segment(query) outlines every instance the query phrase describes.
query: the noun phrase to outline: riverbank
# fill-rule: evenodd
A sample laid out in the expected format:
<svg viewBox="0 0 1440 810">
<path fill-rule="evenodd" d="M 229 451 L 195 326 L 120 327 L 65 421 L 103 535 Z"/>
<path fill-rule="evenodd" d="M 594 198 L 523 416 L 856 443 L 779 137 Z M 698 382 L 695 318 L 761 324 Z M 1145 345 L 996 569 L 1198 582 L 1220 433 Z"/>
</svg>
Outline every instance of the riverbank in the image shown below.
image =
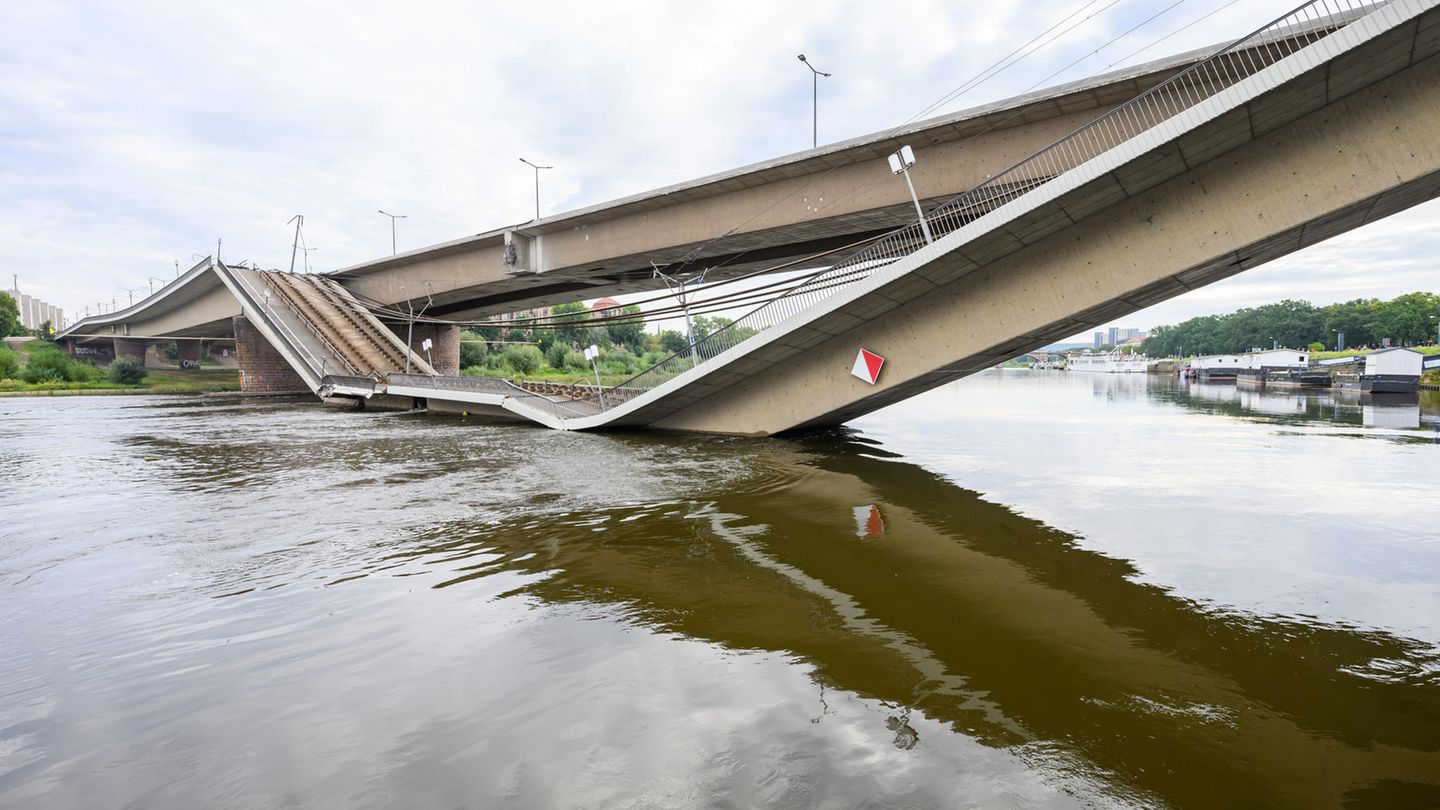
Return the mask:
<svg viewBox="0 0 1440 810">
<path fill-rule="evenodd" d="M 233 392 L 240 390 L 239 373 L 234 369 L 149 369 L 146 378 L 137 385 L 121 385 L 105 380 L 86 382 L 60 382 L 28 383 L 18 380 L 0 380 L 0 397 L 73 396 L 91 396 L 181 394 Z"/>
</svg>

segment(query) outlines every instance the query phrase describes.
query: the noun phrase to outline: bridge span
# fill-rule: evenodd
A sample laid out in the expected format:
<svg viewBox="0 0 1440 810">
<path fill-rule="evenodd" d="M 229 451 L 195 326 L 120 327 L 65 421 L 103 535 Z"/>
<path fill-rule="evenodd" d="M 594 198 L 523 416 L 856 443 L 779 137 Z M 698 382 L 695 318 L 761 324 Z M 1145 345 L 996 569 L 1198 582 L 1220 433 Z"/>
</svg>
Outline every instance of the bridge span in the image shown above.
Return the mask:
<svg viewBox="0 0 1440 810">
<path fill-rule="evenodd" d="M 567 215 L 567 223 L 540 221 L 304 281 L 211 260 L 190 270 L 194 304 L 180 299 L 103 324 L 83 321 L 62 335 L 72 340 L 126 338 L 149 317 L 158 330 L 166 312 L 203 311 L 214 326 L 228 291 L 233 321 L 259 333 L 251 353 L 272 352 L 293 370 L 295 384 L 331 398 L 400 398 L 433 408 L 517 416 L 559 429 L 655 428 L 754 435 L 833 425 L 1384 217 L 1440 195 L 1440 0 L 1395 0 L 1373 3 L 1310 2 L 1228 47 L 1122 81 L 1139 91 L 1117 106 L 1094 89 L 1081 126 L 1053 93 L 1000 108 L 1053 104 L 1043 122 L 1069 133 L 1038 146 L 1020 137 L 1027 154 L 1007 164 L 972 166 L 962 194 L 929 203 L 924 219 L 893 227 L 904 206 L 878 197 L 818 220 L 775 212 L 788 207 L 786 173 L 799 171 L 796 160 Z M 814 268 L 735 323 L 620 385 L 559 396 L 509 382 L 458 377 L 452 363 L 432 351 L 448 335 L 443 319 L 428 319 L 430 355 L 395 337 L 392 304 L 424 287 L 442 311 L 467 316 L 588 292 L 644 286 L 638 261 L 721 263 L 732 273 L 822 250 L 858 235 L 870 239 L 862 249 L 813 259 Z M 710 243 L 697 241 L 702 231 L 658 226 L 682 211 L 706 211 L 748 197 L 744 178 L 761 178 L 778 202 L 760 212 L 756 230 Z M 808 155 L 801 162 L 872 150 L 868 171 L 882 171 L 888 136 Z M 758 255 L 724 262 L 750 245 Z M 998 135 L 986 157 L 1004 154 Z M 884 360 L 866 366 L 861 351 Z"/>
</svg>

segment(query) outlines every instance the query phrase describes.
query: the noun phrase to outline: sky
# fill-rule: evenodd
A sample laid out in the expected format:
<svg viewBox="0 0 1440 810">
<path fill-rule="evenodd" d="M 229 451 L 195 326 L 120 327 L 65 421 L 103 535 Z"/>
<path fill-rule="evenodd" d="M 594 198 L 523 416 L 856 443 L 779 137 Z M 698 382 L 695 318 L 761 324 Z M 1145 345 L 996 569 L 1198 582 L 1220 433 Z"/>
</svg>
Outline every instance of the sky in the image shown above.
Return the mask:
<svg viewBox="0 0 1440 810">
<path fill-rule="evenodd" d="M 17 273 L 21 289 L 76 314 L 142 293 L 221 246 L 224 259 L 288 268 L 294 215 L 303 212 L 311 269 L 330 271 L 389 252 L 390 222 L 378 209 L 400 214 L 396 238 L 402 251 L 528 220 L 534 215 L 534 174 L 518 158 L 556 167 L 541 175 L 541 212 L 550 215 L 809 148 L 811 133 L 811 74 L 795 57 L 803 51 L 820 70 L 819 139 L 831 143 L 902 123 L 1074 12 L 1035 52 L 931 113 L 945 113 L 1240 36 L 1288 10 L 1295 0 L 988 0 L 984 2 L 608 2 L 169 2 L 165 1 L 0 3 L 0 289 Z M 1143 328 L 1295 296 L 1319 303 L 1437 288 L 1440 271 L 1440 205 L 1434 202 L 1115 322 Z"/>
</svg>

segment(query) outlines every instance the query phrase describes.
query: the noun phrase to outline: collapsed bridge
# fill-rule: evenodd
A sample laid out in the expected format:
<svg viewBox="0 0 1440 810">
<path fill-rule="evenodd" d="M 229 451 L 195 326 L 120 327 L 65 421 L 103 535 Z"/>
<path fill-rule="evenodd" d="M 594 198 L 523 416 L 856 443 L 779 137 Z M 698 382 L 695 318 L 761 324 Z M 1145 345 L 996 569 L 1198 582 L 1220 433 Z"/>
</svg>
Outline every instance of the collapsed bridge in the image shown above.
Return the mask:
<svg viewBox="0 0 1440 810">
<path fill-rule="evenodd" d="M 60 335 L 72 345 L 110 340 L 119 354 L 139 341 L 228 329 L 237 339 L 248 389 L 302 388 L 323 396 L 422 402 L 430 409 L 506 415 L 560 429 L 655 428 L 754 435 L 836 424 L 1440 196 L 1440 0 L 1338 3 L 1307 3 L 1226 48 L 1171 60 L 662 190 L 337 271 L 325 276 L 295 276 L 206 260 L 155 297 L 107 318 L 87 318 Z M 714 266 L 721 281 L 776 268 L 803 271 L 731 325 L 619 385 L 562 396 L 515 383 L 458 376 L 458 321 L 602 295 L 656 289 L 654 267 Z M 888 174 L 881 158 L 904 141 L 926 150 L 926 173 L 916 173 L 923 221 Z M 429 301 L 425 319 L 407 323 L 396 312 L 415 296 Z M 853 374 L 861 350 L 885 359 L 877 374 Z M 746 225 L 717 239 L 710 229 L 747 211 Z"/>
</svg>

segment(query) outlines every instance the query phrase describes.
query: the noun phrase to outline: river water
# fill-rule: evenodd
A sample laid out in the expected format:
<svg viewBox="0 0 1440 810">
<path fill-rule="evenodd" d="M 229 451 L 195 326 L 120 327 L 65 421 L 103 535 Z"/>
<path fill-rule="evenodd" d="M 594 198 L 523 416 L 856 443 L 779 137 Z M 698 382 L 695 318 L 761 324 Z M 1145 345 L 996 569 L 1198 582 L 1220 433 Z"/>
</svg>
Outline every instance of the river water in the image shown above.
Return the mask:
<svg viewBox="0 0 1440 810">
<path fill-rule="evenodd" d="M 1153 377 L 994 370 L 818 436 L 764 440 L 643 434 L 589 435 L 415 414 L 340 411 L 297 402 L 214 397 L 1 399 L 0 572 L 0 808 L 541 807 L 1402 807 L 1440 804 L 1440 405 L 1433 395 L 1395 402 L 1254 392 Z"/>
</svg>

